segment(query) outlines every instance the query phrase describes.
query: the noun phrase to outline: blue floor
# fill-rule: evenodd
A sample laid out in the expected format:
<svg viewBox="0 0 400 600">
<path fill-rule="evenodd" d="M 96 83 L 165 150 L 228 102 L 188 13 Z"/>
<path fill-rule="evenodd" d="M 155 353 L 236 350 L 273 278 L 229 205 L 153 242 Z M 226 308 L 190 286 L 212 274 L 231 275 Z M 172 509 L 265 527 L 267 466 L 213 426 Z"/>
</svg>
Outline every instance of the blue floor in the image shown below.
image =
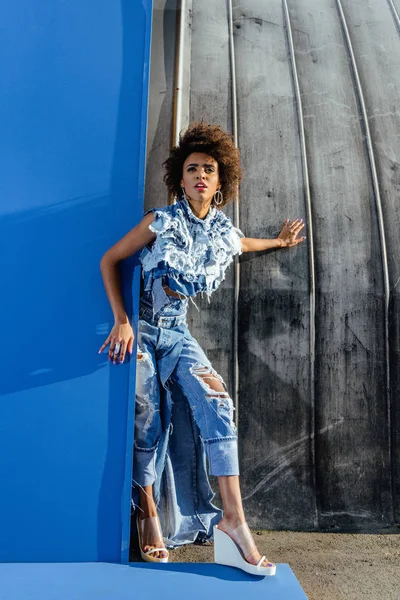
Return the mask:
<svg viewBox="0 0 400 600">
<path fill-rule="evenodd" d="M 162 600 L 176 600 L 183 597 L 192 600 L 236 599 L 291 600 L 307 600 L 306 596 L 288 564 L 278 564 L 276 576 L 261 578 L 245 574 L 239 570 L 210 563 L 171 563 L 163 565 L 154 565 L 146 563 L 131 563 L 127 565 L 104 563 L 2 563 L 0 567 L 0 600 L 143 600 L 145 589 L 146 598 L 158 598 Z"/>
</svg>

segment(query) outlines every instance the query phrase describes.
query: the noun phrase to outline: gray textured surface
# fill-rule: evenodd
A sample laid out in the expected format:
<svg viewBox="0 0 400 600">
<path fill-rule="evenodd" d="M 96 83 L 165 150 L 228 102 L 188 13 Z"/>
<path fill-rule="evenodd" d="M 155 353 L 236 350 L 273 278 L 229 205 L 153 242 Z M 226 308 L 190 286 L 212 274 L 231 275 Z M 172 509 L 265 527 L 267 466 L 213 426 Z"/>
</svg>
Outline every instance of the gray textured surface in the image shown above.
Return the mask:
<svg viewBox="0 0 400 600">
<path fill-rule="evenodd" d="M 346 49 L 335 3 L 324 0 L 318 3 L 318 10 L 312 10 L 310 2 L 300 1 L 291 15 L 306 128 L 315 240 L 317 301 L 316 308 L 316 470 L 320 526 L 343 525 L 350 527 L 354 521 L 366 523 L 379 522 L 383 513 L 385 522 L 390 522 L 390 500 L 388 496 L 390 476 L 387 459 L 387 435 L 384 361 L 376 360 L 384 353 L 382 261 L 376 214 L 357 103 Z"/>
<path fill-rule="evenodd" d="M 239 425 L 242 492 L 250 525 L 269 528 L 379 530 L 400 521 L 400 376 L 400 331 L 399 158 L 400 32 L 390 0 L 342 0 L 341 4 L 353 48 L 372 141 L 370 156 L 358 90 L 337 0 L 287 0 L 301 98 L 310 185 L 315 262 L 310 265 L 309 242 L 291 250 L 243 255 L 240 260 L 239 335 Z M 277 235 L 284 218 L 306 217 L 304 171 L 288 33 L 282 0 L 233 0 L 233 7 L 240 147 L 245 174 L 240 193 L 240 227 L 248 237 L 271 237 Z M 205 119 L 232 130 L 231 69 L 226 1 L 193 0 L 191 62 L 190 119 Z M 167 154 L 172 117 L 173 29 L 164 25 L 165 41 L 153 38 L 152 95 L 165 79 L 167 92 L 162 105 L 156 96 L 150 107 L 151 136 L 146 205 L 161 205 L 162 186 L 159 166 Z M 233 361 L 233 268 L 209 305 L 199 298 L 200 314 L 192 307 L 189 314 L 191 330 L 231 389 Z M 383 259 L 386 246 L 390 293 L 389 314 L 389 356 L 386 355 Z M 315 346 L 313 342 L 310 307 L 311 267 L 316 284 Z M 377 207 L 381 202 L 385 237 L 380 236 Z M 372 184 L 373 163 L 376 168 L 379 194 Z M 160 54 L 166 48 L 166 71 L 161 70 Z M 173 23 L 172 10 L 162 18 Z M 389 394 L 385 388 L 388 369 L 390 376 Z M 161 23 L 162 2 L 157 17 Z M 400 0 L 392 3 L 400 11 Z M 310 349 L 315 349 L 315 366 Z M 225 210 L 232 217 L 232 206 Z"/>
<path fill-rule="evenodd" d="M 292 250 L 267 253 L 245 254 L 241 261 L 239 320 L 240 344 L 240 414 L 242 486 L 246 509 L 252 526 L 261 523 L 273 527 L 296 528 L 300 520 L 304 529 L 315 526 L 315 505 L 313 480 L 312 439 L 309 369 L 308 255 L 306 244 Z M 234 10 L 234 22 L 239 114 L 239 140 L 246 176 L 241 187 L 241 221 L 245 235 L 251 237 L 276 237 L 284 218 L 305 217 L 304 200 L 296 115 L 281 2 L 257 3 L 247 0 Z"/>
<path fill-rule="evenodd" d="M 144 204 L 145 210 L 149 208 L 166 205 L 168 201 L 168 194 L 162 178 L 163 174 L 162 163 L 166 160 L 171 146 L 172 134 L 172 122 L 174 91 L 175 50 L 176 26 L 177 17 L 176 12 L 177 0 L 153 0 L 153 12 L 151 62 L 149 101 L 146 175 L 145 200 Z"/>
<path fill-rule="evenodd" d="M 397 27 L 393 12 L 389 9 L 385 2 L 371 1 L 364 5 L 360 0 L 353 2 L 346 0 L 345 5 L 346 17 L 352 30 L 352 41 L 355 53 L 359 57 L 358 67 L 368 109 L 368 120 L 372 138 L 382 206 L 387 250 L 390 292 L 389 319 L 390 408 L 392 449 L 391 456 L 391 468 L 393 479 L 394 509 L 397 523 L 400 519 L 400 440 L 399 436 L 400 414 L 400 381 L 399 377 L 400 365 L 400 246 L 399 242 L 400 210 L 399 196 L 400 184 L 399 158 L 400 154 L 400 115 L 399 111 L 400 83 L 400 31 Z M 400 2 L 396 0 L 393 4 L 399 12 Z M 377 393 L 377 400 L 383 400 L 383 393 Z M 379 431 L 379 421 L 375 421 L 374 428 Z M 388 443 L 387 431 L 384 440 L 386 448 Z M 375 357 L 380 356 L 375 352 Z"/>
</svg>

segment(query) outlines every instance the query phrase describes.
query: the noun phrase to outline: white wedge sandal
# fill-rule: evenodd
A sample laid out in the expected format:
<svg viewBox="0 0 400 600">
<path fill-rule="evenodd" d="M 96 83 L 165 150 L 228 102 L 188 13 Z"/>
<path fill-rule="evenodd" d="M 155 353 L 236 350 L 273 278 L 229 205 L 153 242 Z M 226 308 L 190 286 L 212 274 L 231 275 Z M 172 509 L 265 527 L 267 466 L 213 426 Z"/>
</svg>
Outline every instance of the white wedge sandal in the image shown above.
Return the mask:
<svg viewBox="0 0 400 600">
<path fill-rule="evenodd" d="M 139 515 L 137 515 L 136 523 L 137 523 L 138 538 L 140 551 L 142 559 L 147 562 L 153 562 L 168 563 L 168 551 L 165 547 L 156 548 L 152 548 L 145 552 L 144 552 L 142 548 L 147 545 L 151 545 L 151 540 L 163 540 L 163 536 L 160 523 L 158 516 L 145 518 L 146 519 L 139 519 Z M 161 551 L 167 553 L 167 557 L 158 557 L 152 556 L 150 554 Z"/>
<path fill-rule="evenodd" d="M 271 576 L 276 574 L 276 565 L 272 563 L 268 563 L 266 567 L 261 566 L 266 556 L 262 557 L 256 565 L 250 564 L 246 559 L 256 548 L 254 541 L 247 523 L 243 523 L 232 531 L 231 537 L 221 530 L 215 525 L 213 529 L 214 533 L 214 559 L 215 563 L 238 568 L 250 574 L 264 576 Z"/>
</svg>

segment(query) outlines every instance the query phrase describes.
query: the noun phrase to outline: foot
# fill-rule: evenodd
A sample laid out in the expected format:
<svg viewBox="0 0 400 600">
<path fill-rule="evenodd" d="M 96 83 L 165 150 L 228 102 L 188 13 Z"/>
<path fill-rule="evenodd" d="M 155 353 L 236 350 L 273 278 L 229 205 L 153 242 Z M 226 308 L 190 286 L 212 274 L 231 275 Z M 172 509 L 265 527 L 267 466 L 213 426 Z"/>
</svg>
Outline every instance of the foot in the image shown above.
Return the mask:
<svg viewBox="0 0 400 600">
<path fill-rule="evenodd" d="M 151 531 L 146 531 L 146 526 L 144 526 L 142 538 L 142 551 L 146 553 L 153 548 L 165 548 L 164 542 L 162 538 L 158 537 L 158 539 L 152 538 Z M 148 511 L 141 513 L 140 512 L 139 521 L 151 517 L 157 517 L 157 511 L 155 509 Z M 159 550 L 153 553 L 150 553 L 150 556 L 154 558 L 164 558 L 168 557 L 168 553 L 167 549 L 163 550 Z"/>
<path fill-rule="evenodd" d="M 236 536 L 233 535 L 233 531 L 242 524 L 246 524 L 245 519 L 240 517 L 230 518 L 224 515 L 222 519 L 218 524 L 218 528 L 229 536 L 236 544 L 239 547 L 244 558 L 247 562 L 253 565 L 257 565 L 263 556 L 258 551 L 254 542 L 253 536 L 250 534 L 249 538 L 245 540 Z M 270 567 L 274 565 L 265 558 L 260 564 L 259 566 L 266 567 Z"/>
</svg>

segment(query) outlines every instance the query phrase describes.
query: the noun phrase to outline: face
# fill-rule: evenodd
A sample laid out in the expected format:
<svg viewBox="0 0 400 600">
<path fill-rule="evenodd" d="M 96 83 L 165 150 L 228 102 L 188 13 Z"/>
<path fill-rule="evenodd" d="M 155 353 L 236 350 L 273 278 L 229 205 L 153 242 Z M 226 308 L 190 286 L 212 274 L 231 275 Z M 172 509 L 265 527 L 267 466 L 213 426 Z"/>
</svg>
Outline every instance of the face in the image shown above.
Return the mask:
<svg viewBox="0 0 400 600">
<path fill-rule="evenodd" d="M 221 188 L 219 177 L 218 163 L 215 159 L 205 153 L 195 152 L 188 156 L 183 165 L 183 170 L 181 186 L 185 188 L 186 196 L 192 200 L 204 202 L 211 202 L 216 190 Z"/>
</svg>

